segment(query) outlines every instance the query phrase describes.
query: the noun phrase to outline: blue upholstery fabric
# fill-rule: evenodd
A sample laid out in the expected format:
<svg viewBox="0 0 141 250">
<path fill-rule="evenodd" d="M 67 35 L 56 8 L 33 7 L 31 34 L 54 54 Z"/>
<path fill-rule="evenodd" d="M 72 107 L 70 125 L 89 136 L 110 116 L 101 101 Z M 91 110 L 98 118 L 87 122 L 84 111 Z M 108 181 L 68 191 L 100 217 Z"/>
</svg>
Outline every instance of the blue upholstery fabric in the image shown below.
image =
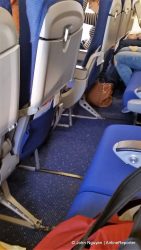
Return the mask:
<svg viewBox="0 0 141 250">
<path fill-rule="evenodd" d="M 87 192 L 78 193 L 78 194 L 74 200 L 72 205 L 67 215 L 67 218 L 69 218 L 77 214 L 86 216 L 92 218 L 93 218 L 98 215 L 98 214 L 102 212 L 103 209 L 108 202 L 111 197 L 106 195 L 104 195 L 94 192 L 89 192 L 85 191 Z"/>
<path fill-rule="evenodd" d="M 10 0 L 0 0 L 0 7 L 2 7 L 6 9 L 11 13 L 12 13 L 11 8 Z"/>
<path fill-rule="evenodd" d="M 98 47 L 102 45 L 104 35 L 107 21 L 108 16 L 110 8 L 111 8 L 112 0 L 100 0 L 100 4 L 98 18 L 96 27 L 94 35 L 92 41 L 85 58 L 83 64 L 83 66 L 87 66 L 86 65 L 90 57 L 95 51 Z M 93 67 L 93 68 L 90 74 L 88 82 L 88 88 L 92 85 L 96 78 L 98 73 L 99 73 L 100 65 L 98 68 L 95 63 Z"/>
<path fill-rule="evenodd" d="M 139 71 L 135 72 L 134 72 L 130 81 L 128 85 L 125 90 L 123 97 L 123 106 L 126 107 L 127 107 L 127 104 L 129 100 L 134 99 L 138 99 L 138 98 L 134 92 L 135 89 L 139 87 L 141 87 L 141 72 Z"/>
<path fill-rule="evenodd" d="M 112 125 L 107 128 L 101 140 L 91 165 L 87 172 L 83 182 L 72 206 L 67 216 L 71 216 L 75 214 L 83 214 L 89 216 L 93 216 L 100 212 L 104 207 L 108 201 L 109 198 L 113 193 L 125 177 L 135 170 L 135 168 L 131 166 L 126 164 L 115 155 L 113 151 L 113 147 L 116 142 L 123 140 L 141 140 L 141 127 L 128 125 Z"/>
<path fill-rule="evenodd" d="M 77 0 L 77 2 L 79 2 L 83 7 L 83 0 Z"/>
<path fill-rule="evenodd" d="M 21 148 L 20 159 L 24 159 L 25 158 L 34 152 L 36 148 L 43 144 L 46 139 L 49 132 L 50 131 L 54 113 L 53 107 L 52 107 L 40 117 L 36 119 L 31 121 L 28 125 L 27 129 L 23 137 Z"/>
</svg>

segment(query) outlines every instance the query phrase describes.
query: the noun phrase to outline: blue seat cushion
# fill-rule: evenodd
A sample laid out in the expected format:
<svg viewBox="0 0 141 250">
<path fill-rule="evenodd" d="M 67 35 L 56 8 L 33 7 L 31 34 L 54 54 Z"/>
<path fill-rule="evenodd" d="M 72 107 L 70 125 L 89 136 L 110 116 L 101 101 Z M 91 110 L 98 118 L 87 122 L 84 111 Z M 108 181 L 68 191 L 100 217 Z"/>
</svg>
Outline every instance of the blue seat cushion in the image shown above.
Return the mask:
<svg viewBox="0 0 141 250">
<path fill-rule="evenodd" d="M 123 106 L 126 107 L 127 107 L 127 104 L 129 100 L 134 99 L 138 99 L 138 98 L 134 92 L 135 89 L 139 87 L 141 87 L 141 71 L 137 71 L 135 72 L 134 72 L 130 81 L 126 89 L 125 90 L 123 97 Z"/>
<path fill-rule="evenodd" d="M 76 197 L 68 215 L 69 216 L 76 214 L 83 214 L 91 217 L 92 216 L 98 214 L 104 207 L 107 202 L 121 182 L 131 173 L 135 170 L 135 168 L 125 163 L 117 157 L 113 151 L 113 147 L 116 142 L 123 140 L 141 140 L 141 127 L 129 125 L 111 125 L 106 129 L 97 149 L 93 160 L 91 164 L 83 181 L 77 196 Z"/>
<path fill-rule="evenodd" d="M 93 218 L 94 217 L 101 212 L 102 212 L 103 209 L 108 202 L 111 197 L 106 195 L 99 194 L 94 192 L 81 192 L 83 193 L 79 193 L 76 197 L 71 208 L 70 209 L 67 215 L 67 218 L 69 218 L 77 214 L 78 216 L 78 214 Z"/>
<path fill-rule="evenodd" d="M 24 135 L 22 139 L 21 147 L 20 151 L 20 159 L 22 160 L 26 158 L 26 157 L 30 155 L 38 148 L 44 143 L 48 136 L 51 129 L 51 125 L 53 120 L 54 114 L 54 110 L 52 106 L 50 106 L 52 107 L 38 118 L 34 119 L 29 123 Z"/>
</svg>

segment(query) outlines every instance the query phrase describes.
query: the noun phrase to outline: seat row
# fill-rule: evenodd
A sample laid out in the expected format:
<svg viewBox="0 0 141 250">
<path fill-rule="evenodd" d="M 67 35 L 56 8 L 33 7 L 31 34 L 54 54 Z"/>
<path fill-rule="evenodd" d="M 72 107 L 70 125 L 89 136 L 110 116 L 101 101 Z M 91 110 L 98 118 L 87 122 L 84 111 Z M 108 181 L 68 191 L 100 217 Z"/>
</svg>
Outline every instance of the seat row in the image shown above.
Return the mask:
<svg viewBox="0 0 141 250">
<path fill-rule="evenodd" d="M 1 41 L 0 46 L 0 70 L 1 74 L 0 83 L 0 155 L 1 162 L 0 175 L 0 185 L 1 189 L 0 198 L 0 202 L 11 209 L 26 221 L 18 221 L 7 217 L 6 220 L 33 227 L 42 227 L 41 222 L 33 216 L 18 203 L 11 195 L 6 181 L 9 176 L 15 169 L 17 164 L 36 150 L 45 141 L 54 121 L 55 114 L 61 113 L 62 109 L 68 108 L 78 101 L 86 89 L 88 78 L 90 86 L 92 77 L 96 77 L 100 70 L 100 67 L 103 62 L 104 54 L 119 37 L 128 31 L 132 21 L 132 6 L 129 0 L 121 3 L 121 0 L 100 0 L 100 8 L 96 31 L 94 37 L 83 64 L 82 68 L 75 68 L 82 30 L 83 20 L 83 11 L 81 5 L 81 1 L 65 0 L 58 1 L 52 0 L 19 1 L 20 27 L 19 41 L 11 14 L 11 9 L 9 0 L 4 1 L 0 1 L 0 37 Z M 65 95 L 60 93 L 65 84 L 74 77 L 75 82 L 74 87 Z M 121 26 L 120 24 L 123 19 L 125 25 Z M 5 220 L 5 215 L 0 217 Z M 59 117 L 55 118 L 58 122 Z M 55 111 L 59 108 L 59 112 Z"/>
</svg>

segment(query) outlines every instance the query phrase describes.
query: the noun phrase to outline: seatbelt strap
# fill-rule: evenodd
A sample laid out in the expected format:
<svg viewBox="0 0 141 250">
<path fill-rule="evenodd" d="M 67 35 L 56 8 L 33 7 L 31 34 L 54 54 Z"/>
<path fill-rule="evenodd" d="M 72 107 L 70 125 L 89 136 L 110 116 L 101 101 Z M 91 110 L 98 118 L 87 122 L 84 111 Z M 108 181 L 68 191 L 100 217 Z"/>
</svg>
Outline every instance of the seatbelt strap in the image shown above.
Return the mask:
<svg viewBox="0 0 141 250">
<path fill-rule="evenodd" d="M 120 211 L 128 202 L 132 200 L 139 191 L 141 191 L 141 168 L 139 168 L 130 175 L 122 182 L 113 195 L 105 208 L 103 212 L 99 218 L 90 228 L 80 241 L 85 243 L 89 237 L 99 229 L 105 225 L 113 215 Z M 83 245 L 77 245 L 72 249 L 75 250 L 82 250 L 85 246 L 85 244 L 81 244 Z M 137 226 L 135 223 L 135 230 Z M 135 247 L 134 250 L 137 250 Z"/>
</svg>

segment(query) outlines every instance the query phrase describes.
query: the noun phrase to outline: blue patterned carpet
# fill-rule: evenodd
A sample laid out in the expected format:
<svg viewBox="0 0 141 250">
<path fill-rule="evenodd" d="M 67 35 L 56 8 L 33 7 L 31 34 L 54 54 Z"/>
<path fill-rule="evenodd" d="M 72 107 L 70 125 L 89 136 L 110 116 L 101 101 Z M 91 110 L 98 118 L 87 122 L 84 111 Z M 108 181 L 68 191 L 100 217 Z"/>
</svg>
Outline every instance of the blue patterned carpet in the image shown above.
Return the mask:
<svg viewBox="0 0 141 250">
<path fill-rule="evenodd" d="M 40 161 L 42 166 L 47 168 L 52 169 L 75 173 L 84 176 L 95 152 L 98 143 L 104 130 L 108 125 L 113 124 L 122 123 L 122 124 L 126 123 L 130 124 L 132 120 L 132 116 L 130 115 L 121 114 L 121 101 L 117 96 L 114 100 L 112 107 L 105 109 L 99 109 L 100 113 L 108 119 L 98 120 L 76 119 L 73 120 L 73 127 L 69 128 L 69 129 L 57 127 L 50 136 L 50 137 L 46 143 L 39 151 L 40 155 Z M 11 191 L 18 201 L 19 201 L 37 217 L 43 219 L 43 223 L 50 226 L 55 225 L 64 219 L 75 196 L 81 182 L 80 180 L 76 179 L 48 174 L 33 172 L 29 172 L 25 170 L 17 169 L 8 180 Z M 45 234 L 46 233 L 10 224 L 8 223 L 0 222 L 0 240 L 13 244 L 18 244 L 27 247 L 27 250 L 32 250 L 35 245 L 42 239 Z M 27 159 L 25 163 L 30 165 L 34 165 L 34 159 L 32 156 Z M 2 206 L 0 206 L 0 213 L 4 213 L 13 214 Z M 80 108 L 76 107 L 74 112 L 80 114 L 85 114 Z"/>
</svg>

